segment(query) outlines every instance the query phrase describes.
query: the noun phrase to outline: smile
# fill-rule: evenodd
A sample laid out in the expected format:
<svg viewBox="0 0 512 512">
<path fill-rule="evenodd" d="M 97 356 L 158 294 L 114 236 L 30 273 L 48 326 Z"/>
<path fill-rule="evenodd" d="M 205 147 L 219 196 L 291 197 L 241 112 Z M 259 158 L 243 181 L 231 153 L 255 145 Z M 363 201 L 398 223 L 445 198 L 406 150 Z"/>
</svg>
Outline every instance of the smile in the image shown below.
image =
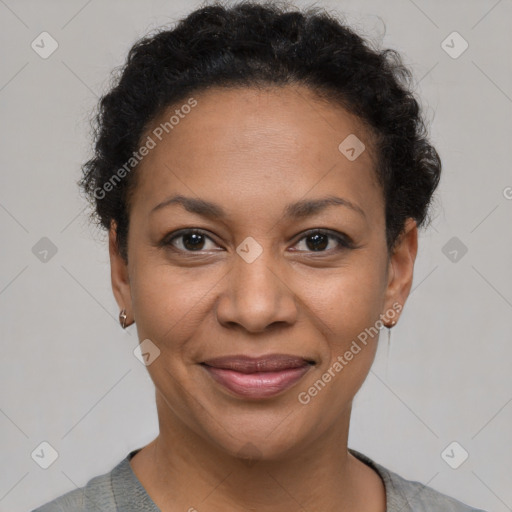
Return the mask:
<svg viewBox="0 0 512 512">
<path fill-rule="evenodd" d="M 306 374 L 315 363 L 300 357 L 280 354 L 256 358 L 252 358 L 245 356 L 234 356 L 209 360 L 200 364 L 215 381 L 238 396 L 250 399 L 260 399 L 272 397 L 290 388 Z"/>
</svg>

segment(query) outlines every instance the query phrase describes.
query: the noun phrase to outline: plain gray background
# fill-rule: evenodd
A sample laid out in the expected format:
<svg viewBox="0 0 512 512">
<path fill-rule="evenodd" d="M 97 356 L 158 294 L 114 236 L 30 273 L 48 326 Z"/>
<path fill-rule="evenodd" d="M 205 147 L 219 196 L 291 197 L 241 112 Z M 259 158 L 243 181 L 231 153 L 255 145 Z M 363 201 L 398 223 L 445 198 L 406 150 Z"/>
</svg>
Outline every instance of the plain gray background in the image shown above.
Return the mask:
<svg viewBox="0 0 512 512">
<path fill-rule="evenodd" d="M 130 451 L 152 441 L 158 431 L 153 385 L 145 368 L 132 353 L 138 342 L 134 325 L 124 332 L 117 322 L 118 309 L 111 291 L 107 239 L 88 224 L 76 184 L 82 163 L 90 154 L 89 114 L 109 82 L 111 70 L 121 64 L 134 41 L 163 23 L 171 23 L 201 4 L 194 1 L 0 1 L 1 54 L 0 85 L 1 132 L 0 223 L 2 234 L 0 278 L 1 379 L 0 426 L 1 438 L 0 511 L 27 511 L 109 470 Z M 399 50 L 415 74 L 416 88 L 431 126 L 431 136 L 443 160 L 444 170 L 433 213 L 433 225 L 421 234 L 413 288 L 400 321 L 392 331 L 390 355 L 386 357 L 386 332 L 382 332 L 381 343 L 373 369 L 355 400 L 349 445 L 405 477 L 417 480 L 477 507 L 498 512 L 512 511 L 512 230 L 512 177 L 509 152 L 512 139 L 511 1 L 333 0 L 316 3 L 342 14 L 355 29 L 379 44 Z M 30 456 L 44 440 L 58 451 L 58 459 L 44 470 Z M 51 56 L 43 60 L 30 45 L 45 30 L 60 46 Z M 455 470 L 446 463 L 441 454 L 454 441 L 460 444 L 449 454 L 456 459 L 466 450 L 470 457 Z M 37 255 L 43 237 L 48 238 L 58 251 L 43 261 Z M 469 45 L 466 51 L 452 58 L 464 47 L 462 37 Z"/>
</svg>

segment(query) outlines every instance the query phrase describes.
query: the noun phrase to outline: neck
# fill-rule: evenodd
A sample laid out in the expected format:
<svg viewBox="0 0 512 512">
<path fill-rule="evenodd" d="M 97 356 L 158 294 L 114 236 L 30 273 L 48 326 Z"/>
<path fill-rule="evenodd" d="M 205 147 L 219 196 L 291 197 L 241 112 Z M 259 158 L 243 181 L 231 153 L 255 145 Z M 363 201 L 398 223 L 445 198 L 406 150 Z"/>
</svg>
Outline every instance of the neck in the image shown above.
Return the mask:
<svg viewBox="0 0 512 512">
<path fill-rule="evenodd" d="M 264 447 L 245 442 L 234 455 L 187 427 L 166 404 L 162 404 L 157 392 L 157 402 L 160 430 L 158 437 L 133 457 L 131 463 L 133 470 L 157 506 L 164 512 L 196 510 L 202 512 L 221 510 L 228 512 L 244 510 L 257 510 L 263 512 L 272 512 L 300 509 L 330 512 L 345 510 L 386 510 L 380 506 L 385 499 L 383 486 L 377 474 L 350 454 L 347 449 L 350 408 L 342 413 L 335 427 L 312 440 L 277 456 L 263 456 Z M 374 500 L 368 499 L 373 494 Z"/>
</svg>

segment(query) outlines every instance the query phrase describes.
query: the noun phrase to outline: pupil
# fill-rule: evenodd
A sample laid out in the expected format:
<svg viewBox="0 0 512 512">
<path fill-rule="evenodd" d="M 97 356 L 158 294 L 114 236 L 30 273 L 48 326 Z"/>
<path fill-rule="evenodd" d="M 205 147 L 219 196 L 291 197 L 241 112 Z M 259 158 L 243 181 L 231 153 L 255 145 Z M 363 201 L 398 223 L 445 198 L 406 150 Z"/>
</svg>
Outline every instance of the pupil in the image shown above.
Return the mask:
<svg viewBox="0 0 512 512">
<path fill-rule="evenodd" d="M 184 239 L 184 246 L 188 249 L 200 248 L 201 244 L 205 241 L 201 239 L 203 235 L 195 233 L 191 233 L 193 234 L 188 234 L 184 236 L 183 241 Z M 195 240 L 191 244 L 186 241 L 191 241 L 191 239 Z"/>
<path fill-rule="evenodd" d="M 311 244 L 313 248 L 312 250 L 324 249 L 327 245 L 326 240 L 327 242 L 327 236 L 323 234 L 316 234 L 308 237 L 310 240 L 314 240 L 313 244 Z M 311 248 L 311 247 L 308 243 L 308 247 Z M 322 240 L 323 237 L 323 242 Z"/>
</svg>

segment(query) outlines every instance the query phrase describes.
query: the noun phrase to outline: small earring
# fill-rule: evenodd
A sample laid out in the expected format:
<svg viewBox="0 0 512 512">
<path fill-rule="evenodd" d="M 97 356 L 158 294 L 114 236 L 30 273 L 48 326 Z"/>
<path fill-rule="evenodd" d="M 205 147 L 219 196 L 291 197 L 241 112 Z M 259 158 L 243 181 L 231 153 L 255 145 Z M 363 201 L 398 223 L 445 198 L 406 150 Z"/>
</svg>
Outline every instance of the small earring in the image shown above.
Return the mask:
<svg viewBox="0 0 512 512">
<path fill-rule="evenodd" d="M 126 327 L 126 318 L 127 320 L 126 310 L 124 309 L 123 308 L 119 314 L 119 320 L 122 328 L 125 329 Z"/>
<path fill-rule="evenodd" d="M 388 348 L 389 350 L 391 335 L 391 331 L 392 327 L 397 323 L 395 322 L 397 321 L 393 320 L 390 325 L 386 326 L 388 330 Z"/>
<path fill-rule="evenodd" d="M 387 346 L 386 365 L 386 375 L 387 377 L 388 367 L 389 357 L 390 351 L 390 347 L 391 331 L 392 327 L 397 323 L 395 322 L 397 321 L 393 320 L 390 325 L 388 325 L 386 326 L 388 330 L 388 342 Z"/>
</svg>

